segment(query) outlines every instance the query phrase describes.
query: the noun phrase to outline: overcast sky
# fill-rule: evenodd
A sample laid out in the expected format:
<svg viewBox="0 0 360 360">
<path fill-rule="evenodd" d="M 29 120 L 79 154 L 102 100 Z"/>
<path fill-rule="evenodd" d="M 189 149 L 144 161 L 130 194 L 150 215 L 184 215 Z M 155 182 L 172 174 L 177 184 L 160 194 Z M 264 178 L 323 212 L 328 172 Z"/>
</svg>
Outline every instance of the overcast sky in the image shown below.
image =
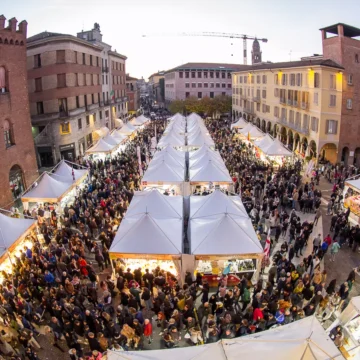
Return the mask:
<svg viewBox="0 0 360 360">
<path fill-rule="evenodd" d="M 296 60 L 303 56 L 321 52 L 321 35 L 318 29 L 341 21 L 360 28 L 360 0 L 304 0 L 300 1 L 276 0 L 95 0 L 1 0 L 0 12 L 8 19 L 15 16 L 19 21 L 26 19 L 29 24 L 28 36 L 44 31 L 67 33 L 75 35 L 78 31 L 91 29 L 96 21 L 100 24 L 103 40 L 119 52 L 127 56 L 127 72 L 136 77 L 147 79 L 149 75 L 160 70 L 166 70 L 187 62 L 210 62 L 243 63 L 242 52 L 242 40 L 222 38 L 188 37 L 171 36 L 183 32 L 201 32 L 206 31 L 245 34 L 269 39 L 267 44 L 262 44 L 263 60 L 278 61 Z M 252 42 L 248 40 L 248 61 L 251 61 L 251 48 Z M 149 37 L 141 37 L 147 33 Z"/>
</svg>

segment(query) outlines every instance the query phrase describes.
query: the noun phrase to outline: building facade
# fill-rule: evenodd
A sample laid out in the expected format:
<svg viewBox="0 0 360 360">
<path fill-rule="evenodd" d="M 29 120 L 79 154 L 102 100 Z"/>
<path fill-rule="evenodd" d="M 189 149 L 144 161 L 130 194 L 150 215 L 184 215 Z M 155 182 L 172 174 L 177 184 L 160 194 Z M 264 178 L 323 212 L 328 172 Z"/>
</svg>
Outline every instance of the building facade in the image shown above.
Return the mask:
<svg viewBox="0 0 360 360">
<path fill-rule="evenodd" d="M 125 93 L 125 65 L 126 57 L 112 51 L 110 46 L 102 42 L 99 25 L 95 24 L 94 28 L 90 31 L 78 33 L 77 37 L 70 35 L 45 32 L 30 37 L 27 42 L 27 63 L 30 106 L 33 134 L 38 157 L 39 166 L 50 167 L 63 158 L 73 162 L 77 156 L 83 155 L 86 149 L 91 146 L 98 136 L 97 130 L 103 127 L 113 128 L 116 118 L 125 116 L 127 107 L 122 104 L 126 100 Z M 119 78 L 123 73 L 123 81 Z"/>
<path fill-rule="evenodd" d="M 324 158 L 336 163 L 341 126 L 341 109 L 343 86 L 343 67 L 331 60 L 317 59 L 308 59 L 299 61 L 279 63 L 264 63 L 248 66 L 247 70 L 233 73 L 233 117 L 243 116 L 247 120 L 252 122 L 265 132 L 279 138 L 291 149 L 303 156 L 307 156 Z"/>
<path fill-rule="evenodd" d="M 205 63 L 187 63 L 165 72 L 165 101 L 168 105 L 171 101 L 178 100 L 183 100 L 189 97 L 194 97 L 201 98 L 208 97 L 213 98 L 220 95 L 226 95 L 231 96 L 232 92 L 232 72 L 246 68 L 246 65 L 225 64 Z"/>
<path fill-rule="evenodd" d="M 150 75 L 148 83 L 151 99 L 161 105 L 163 105 L 165 100 L 165 81 L 164 77 L 165 71 L 161 71 Z"/>
<path fill-rule="evenodd" d="M 2 14 L 0 17 L 0 126 L 3 134 L 0 138 L 0 182 L 1 186 L 0 195 L 0 207 L 10 207 L 15 199 L 19 197 L 24 190 L 38 177 L 36 157 L 31 130 L 31 126 L 27 83 L 26 54 L 26 44 L 27 22 L 22 20 L 17 27 L 17 20 L 13 18 L 9 20 L 6 27 L 6 19 Z"/>
<path fill-rule="evenodd" d="M 132 114 L 136 113 L 139 107 L 140 99 L 140 92 L 139 94 L 137 83 L 138 83 L 138 79 L 130 76 L 128 73 L 126 76 L 126 93 L 128 100 L 128 112 Z"/>
<path fill-rule="evenodd" d="M 324 58 L 332 59 L 344 67 L 344 75 L 342 78 L 342 92 L 343 96 L 340 103 L 341 107 L 341 119 L 340 136 L 338 150 L 338 161 L 342 161 L 345 165 L 354 165 L 360 168 L 360 41 L 354 37 L 360 37 L 360 29 L 344 24 L 340 23 L 321 29 L 322 37 L 323 54 Z"/>
</svg>

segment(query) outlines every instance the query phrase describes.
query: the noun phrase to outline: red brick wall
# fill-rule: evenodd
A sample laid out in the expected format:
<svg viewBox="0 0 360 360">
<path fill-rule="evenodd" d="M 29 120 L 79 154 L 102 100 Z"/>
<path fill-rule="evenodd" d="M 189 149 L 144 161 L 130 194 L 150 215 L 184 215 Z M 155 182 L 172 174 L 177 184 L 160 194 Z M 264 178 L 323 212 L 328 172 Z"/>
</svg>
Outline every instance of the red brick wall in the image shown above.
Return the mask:
<svg viewBox="0 0 360 360">
<path fill-rule="evenodd" d="M 8 93 L 0 94 L 0 183 L 0 206 L 3 207 L 11 203 L 13 199 L 9 184 L 9 173 L 12 166 L 18 165 L 23 169 L 25 186 L 29 186 L 38 176 L 37 169 L 37 165 L 33 139 L 31 131 L 31 125 L 29 109 L 27 80 L 26 59 L 26 25 L 22 33 L 0 27 L 0 66 L 5 66 L 6 72 Z M 4 120 L 8 120 L 12 124 L 14 132 L 15 145 L 6 150 L 3 132 Z M 10 39 L 13 39 L 14 44 L 10 45 Z M 8 39 L 9 44 L 5 44 L 5 39 Z M 20 44 L 15 45 L 16 40 Z M 24 45 L 20 45 L 22 41 Z"/>
<path fill-rule="evenodd" d="M 323 52 L 324 58 L 328 58 L 333 60 L 342 65 L 345 69 L 343 73 L 343 87 L 342 110 L 338 155 L 338 161 L 341 160 L 342 151 L 344 147 L 348 147 L 350 152 L 355 151 L 358 146 L 360 149 L 360 63 L 355 63 L 355 54 L 357 54 L 360 62 L 360 41 L 350 38 L 342 36 L 337 36 L 323 40 Z M 352 73 L 353 79 L 353 85 L 348 85 L 348 75 Z M 352 110 L 347 109 L 347 99 L 352 99 Z M 349 157 L 348 165 L 353 165 L 353 157 Z"/>
</svg>

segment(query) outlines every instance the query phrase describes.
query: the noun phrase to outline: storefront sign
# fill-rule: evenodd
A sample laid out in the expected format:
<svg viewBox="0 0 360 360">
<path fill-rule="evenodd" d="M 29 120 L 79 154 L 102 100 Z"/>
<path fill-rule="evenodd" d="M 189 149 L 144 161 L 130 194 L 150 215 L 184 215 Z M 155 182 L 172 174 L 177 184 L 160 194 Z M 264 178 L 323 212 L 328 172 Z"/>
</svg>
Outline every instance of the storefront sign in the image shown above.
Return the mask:
<svg viewBox="0 0 360 360">
<path fill-rule="evenodd" d="M 71 143 L 71 144 L 64 145 L 60 145 L 59 148 L 60 152 L 63 151 L 67 150 L 74 149 L 75 145 L 75 143 Z"/>
</svg>

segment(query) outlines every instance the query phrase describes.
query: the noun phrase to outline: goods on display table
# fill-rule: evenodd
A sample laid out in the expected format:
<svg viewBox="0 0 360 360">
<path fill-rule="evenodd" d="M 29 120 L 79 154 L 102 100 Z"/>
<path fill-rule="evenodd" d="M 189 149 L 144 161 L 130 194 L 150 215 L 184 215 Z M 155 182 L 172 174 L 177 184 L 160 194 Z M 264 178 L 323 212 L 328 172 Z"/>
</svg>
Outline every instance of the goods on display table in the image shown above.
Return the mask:
<svg viewBox="0 0 360 360">
<path fill-rule="evenodd" d="M 355 195 L 357 196 L 352 196 L 345 199 L 344 202 L 344 207 L 346 208 L 350 208 L 350 211 L 355 214 L 355 215 L 360 216 L 360 195 Z"/>
</svg>

